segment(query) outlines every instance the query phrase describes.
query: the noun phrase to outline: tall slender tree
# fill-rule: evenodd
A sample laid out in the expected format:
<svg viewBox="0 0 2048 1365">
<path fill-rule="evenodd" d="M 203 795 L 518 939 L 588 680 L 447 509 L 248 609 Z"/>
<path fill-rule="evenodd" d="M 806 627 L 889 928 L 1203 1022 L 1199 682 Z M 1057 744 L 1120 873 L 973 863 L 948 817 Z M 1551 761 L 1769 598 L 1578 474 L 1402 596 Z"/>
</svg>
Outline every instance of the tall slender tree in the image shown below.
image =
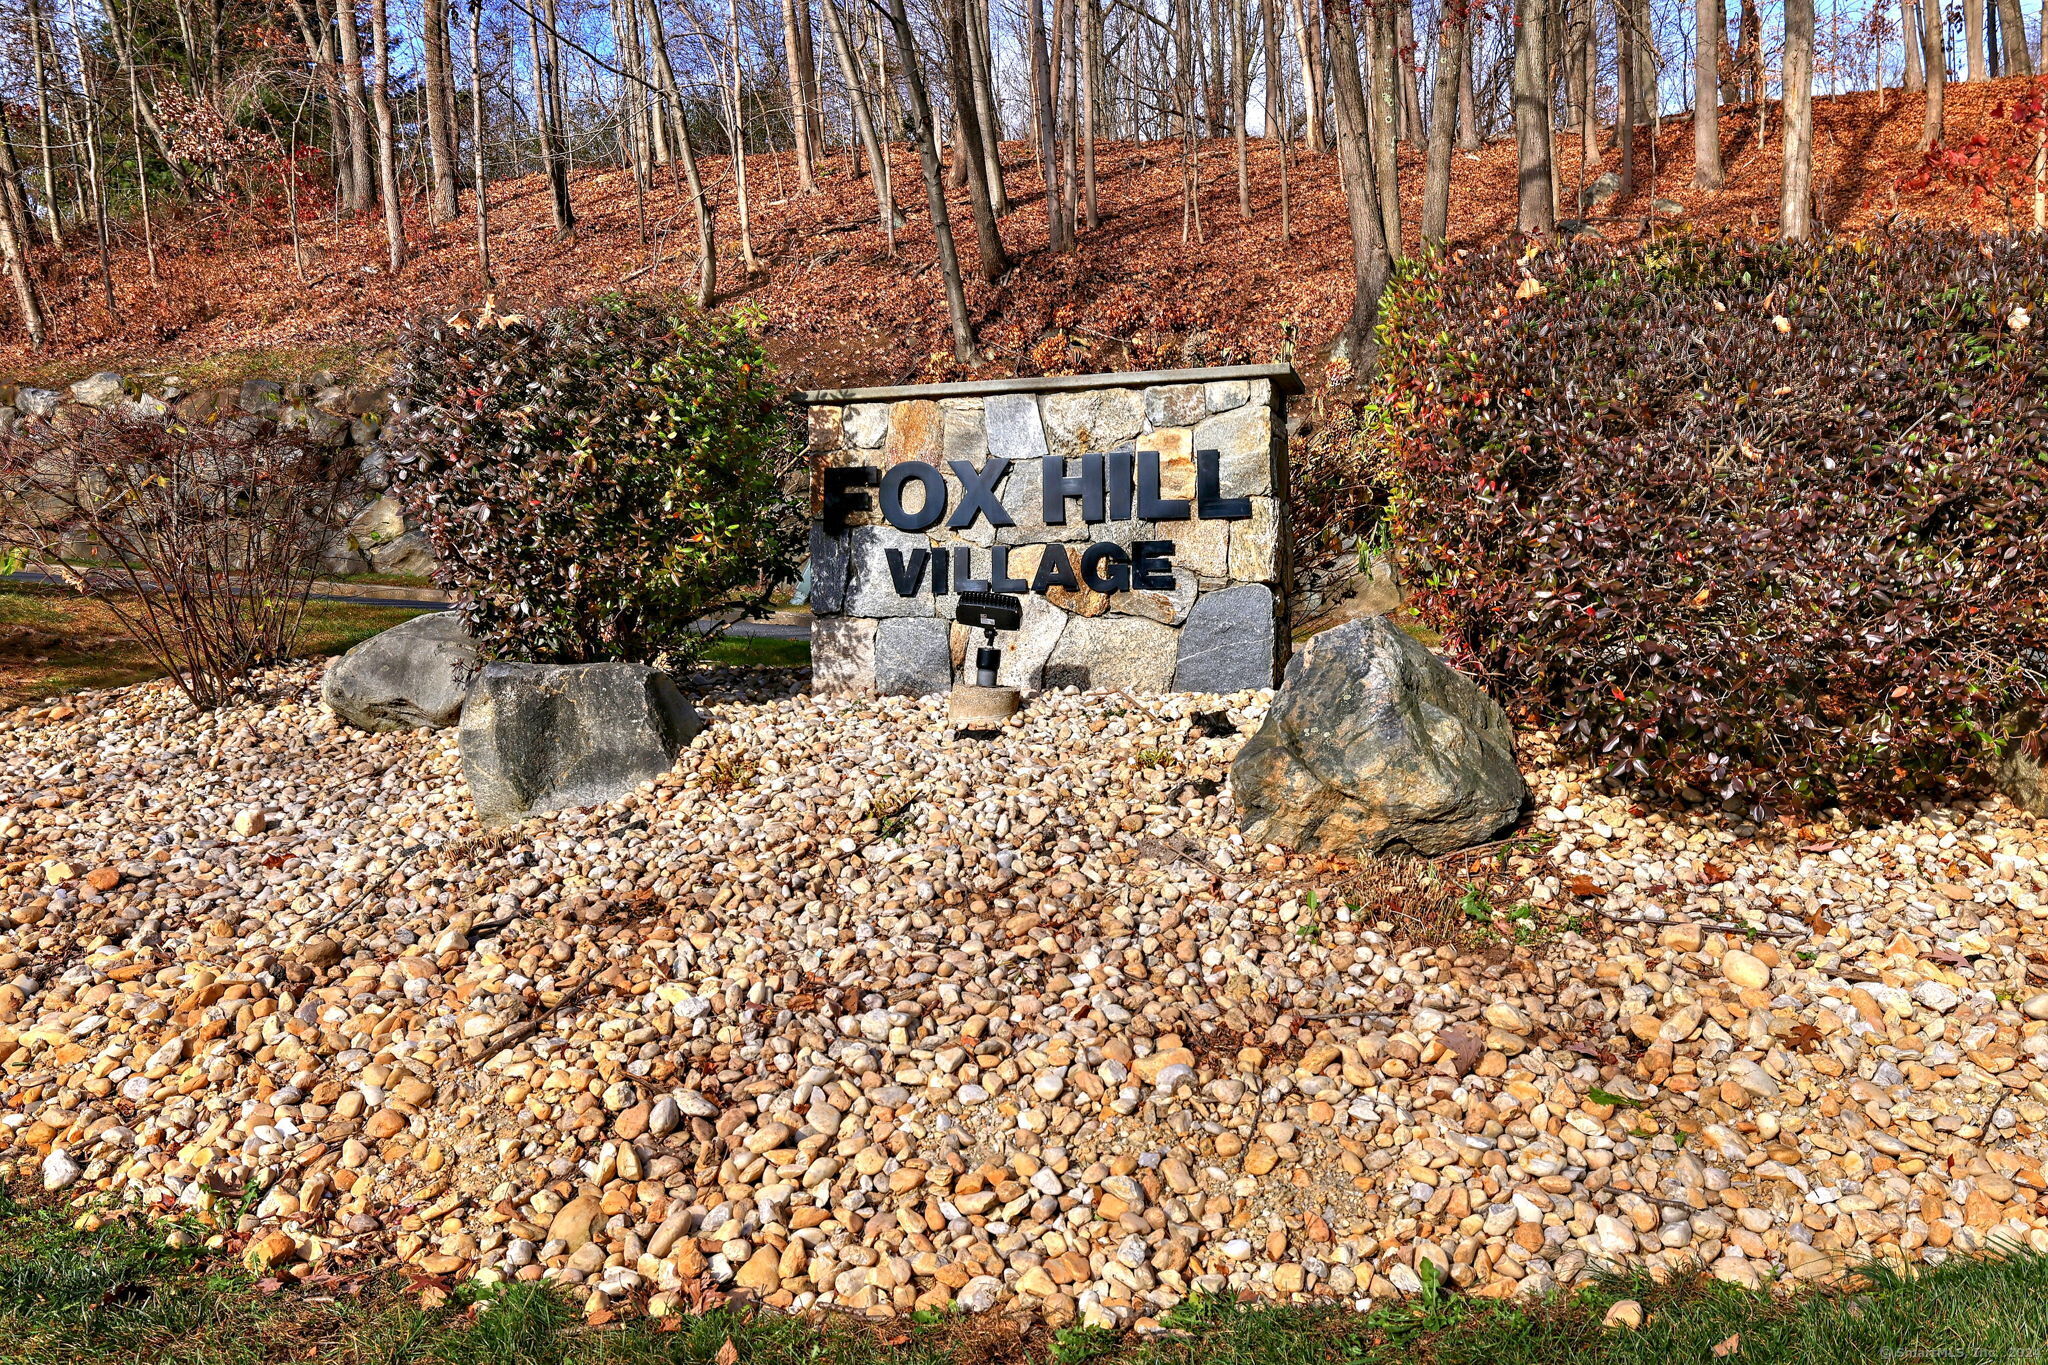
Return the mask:
<svg viewBox="0 0 2048 1365">
<path fill-rule="evenodd" d="M 433 184 L 430 213 L 434 221 L 447 222 L 459 215 L 452 53 L 449 23 L 449 0 L 423 0 L 421 42 L 424 79 L 423 92 Z"/>
<path fill-rule="evenodd" d="M 1694 185 L 1703 189 L 1720 189 L 1725 182 L 1720 147 L 1719 105 L 1720 101 L 1719 68 L 1722 48 L 1725 44 L 1725 27 L 1719 0 L 1695 0 L 1695 13 L 1698 35 L 1695 49 L 1693 126 L 1694 140 Z"/>
<path fill-rule="evenodd" d="M 485 95 L 483 81 L 482 42 L 483 0 L 470 0 L 469 9 L 470 26 L 471 134 L 474 186 L 476 245 L 481 286 L 487 291 L 495 288 L 490 251 L 485 126 Z"/>
<path fill-rule="evenodd" d="M 980 274 L 985 282 L 995 283 L 1012 267 L 1000 234 L 988 186 L 978 107 L 973 93 L 972 40 L 969 31 L 968 0 L 941 0 L 941 13 L 946 29 L 946 62 L 962 150 L 959 162 L 965 173 L 972 215 L 976 230 Z"/>
<path fill-rule="evenodd" d="M 908 97 L 909 130 L 918 149 L 950 323 L 955 361 L 964 365 L 979 363 L 977 341 L 965 298 L 964 287 L 945 197 L 942 168 L 931 109 L 916 56 L 916 40 L 902 0 L 887 0 L 888 17 L 897 41 Z M 1051 183 L 1047 180 L 1048 201 L 1051 197 Z"/>
<path fill-rule="evenodd" d="M 1783 157 L 1780 212 L 1780 236 L 1787 241 L 1805 240 L 1811 233 L 1812 139 L 1812 94 L 1815 23 L 1814 0 L 1785 0 L 1785 36 L 1782 69 L 1783 110 Z"/>
<path fill-rule="evenodd" d="M 1546 47 L 1546 0 L 1516 0 L 1512 98 L 1517 151 L 1518 229 L 1527 236 L 1545 239 L 1555 236 L 1555 201 L 1551 150 L 1549 65 Z"/>
<path fill-rule="evenodd" d="M 1639 105 L 1636 88 L 1638 66 L 1635 60 L 1635 35 L 1633 23 L 1633 6 L 1630 0 L 1616 0 L 1614 15 L 1617 79 L 1618 86 L 1614 135 L 1619 164 L 1619 198 L 1625 200 L 1635 192 L 1634 133 Z"/>
<path fill-rule="evenodd" d="M 348 139 L 349 172 L 347 202 L 348 211 L 360 213 L 367 209 L 375 194 L 375 181 L 372 169 L 370 122 L 364 88 L 364 67 L 355 0 L 333 0 L 339 38 L 341 88 Z"/>
<path fill-rule="evenodd" d="M 1439 21 L 1428 136 L 1420 234 L 1425 245 L 1443 245 L 1447 236 L 1455 116 L 1461 52 L 1466 42 L 1467 0 L 1443 0 Z M 1590 111 L 1584 115 L 1590 123 Z"/>
<path fill-rule="evenodd" d="M 1351 312 L 1333 350 L 1337 357 L 1349 359 L 1359 374 L 1369 373 L 1377 360 L 1377 321 L 1380 302 L 1393 270 L 1393 256 L 1384 229 L 1384 217 L 1378 197 L 1378 183 L 1368 145 L 1370 118 L 1360 71 L 1360 45 L 1347 0 L 1321 0 L 1330 57 L 1331 91 L 1335 108 L 1336 139 L 1352 243 L 1354 292 Z"/>
<path fill-rule="evenodd" d="M 1945 18 L 1943 0 L 1922 0 L 1923 22 L 1921 29 L 1922 55 L 1925 78 L 1925 116 L 1918 150 L 1925 152 L 1943 140 L 1945 129 L 1945 93 L 1946 77 Z"/>
<path fill-rule="evenodd" d="M 399 182 L 397 136 L 393 107 L 389 96 L 390 74 L 390 49 L 387 0 L 369 0 L 373 54 L 371 93 L 374 115 L 380 199 L 382 203 L 387 247 L 387 268 L 394 276 L 402 271 L 406 257 L 402 196 Z"/>
<path fill-rule="evenodd" d="M 1996 13 L 1999 23 L 2001 74 L 2008 76 L 2033 76 L 2034 65 L 2027 41 L 2027 27 L 2020 0 L 1996 0 Z"/>
<path fill-rule="evenodd" d="M 1027 0 L 1027 43 L 1029 47 L 1032 103 L 1048 224 L 1048 243 L 1054 251 L 1067 251 L 1072 245 L 1056 192 L 1057 164 L 1054 87 L 1043 0 Z"/>
<path fill-rule="evenodd" d="M 799 33 L 800 26 L 807 35 L 809 23 L 809 5 L 795 0 L 781 0 L 781 10 L 794 157 L 801 193 L 809 194 L 817 192 L 814 170 L 817 151 L 813 146 L 809 96 L 803 66 L 803 41 Z"/>
<path fill-rule="evenodd" d="M 895 212 L 891 197 L 889 169 L 883 144 L 878 137 L 867 91 L 836 0 L 820 0 L 828 31 L 847 91 L 852 120 L 865 155 L 879 219 L 891 257 L 895 254 Z"/>
</svg>

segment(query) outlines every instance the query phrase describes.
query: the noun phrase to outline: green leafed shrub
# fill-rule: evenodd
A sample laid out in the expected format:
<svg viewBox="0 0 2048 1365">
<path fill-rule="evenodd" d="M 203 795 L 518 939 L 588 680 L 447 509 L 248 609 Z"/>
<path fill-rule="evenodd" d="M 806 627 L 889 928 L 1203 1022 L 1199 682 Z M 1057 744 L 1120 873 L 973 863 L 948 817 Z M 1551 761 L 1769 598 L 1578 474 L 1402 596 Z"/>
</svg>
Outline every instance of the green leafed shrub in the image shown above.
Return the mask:
<svg viewBox="0 0 2048 1365">
<path fill-rule="evenodd" d="M 687 666 L 716 638 L 692 626 L 706 616 L 762 613 L 773 587 L 795 575 L 806 526 L 798 430 L 755 339 L 734 319 L 654 303 L 608 299 L 527 318 L 497 314 L 424 320 L 407 329 L 395 385 L 401 419 L 393 434 L 392 484 L 429 537 L 440 566 L 437 580 L 461 594 L 471 629 L 493 658 L 568 663 L 625 660 Z"/>
<path fill-rule="evenodd" d="M 1421 267 L 1390 293 L 1380 429 L 1407 580 L 1433 624 L 1502 697 L 1615 777 L 1664 795 L 1711 799 L 1756 815 L 1839 804 L 1881 813 L 1973 784 L 1990 739 L 2048 696 L 2048 244 L 1916 231 L 1817 246 L 1677 238 L 1627 252 L 1483 253 Z"/>
</svg>

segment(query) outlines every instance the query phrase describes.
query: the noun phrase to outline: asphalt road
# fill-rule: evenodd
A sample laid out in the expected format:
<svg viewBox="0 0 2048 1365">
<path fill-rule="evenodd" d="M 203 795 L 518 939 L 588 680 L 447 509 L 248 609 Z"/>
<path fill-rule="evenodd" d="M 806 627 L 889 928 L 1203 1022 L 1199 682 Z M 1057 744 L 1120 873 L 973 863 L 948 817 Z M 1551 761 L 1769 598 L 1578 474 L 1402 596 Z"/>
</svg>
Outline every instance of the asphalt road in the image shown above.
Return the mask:
<svg viewBox="0 0 2048 1365">
<path fill-rule="evenodd" d="M 738 637 L 807 640 L 811 637 L 808 622 L 768 621 L 739 621 L 727 627 L 727 634 Z M 313 599 L 347 604 L 386 607 L 413 607 L 425 611 L 442 611 L 451 609 L 451 604 L 437 600 L 394 599 L 389 597 L 365 597 L 314 593 Z M 63 581 L 54 575 L 35 571 L 23 571 L 6 576 L 6 581 L 39 584 L 57 584 Z"/>
</svg>

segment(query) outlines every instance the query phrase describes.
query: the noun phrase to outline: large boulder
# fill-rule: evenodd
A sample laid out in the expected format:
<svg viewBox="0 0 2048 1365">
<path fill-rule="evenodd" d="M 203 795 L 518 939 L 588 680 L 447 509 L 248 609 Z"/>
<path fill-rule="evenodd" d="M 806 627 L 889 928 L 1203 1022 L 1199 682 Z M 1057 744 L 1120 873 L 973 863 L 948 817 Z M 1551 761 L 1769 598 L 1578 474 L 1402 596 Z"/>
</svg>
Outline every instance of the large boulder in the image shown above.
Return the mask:
<svg viewBox="0 0 2048 1365">
<path fill-rule="evenodd" d="M 478 816 L 486 827 L 505 826 L 533 812 L 594 805 L 611 801 L 669 770 L 680 750 L 705 724 L 664 672 L 642 665 L 617 663 L 577 665 L 502 663 L 486 665 L 464 708 L 459 733 L 463 769 Z"/>
<path fill-rule="evenodd" d="M 425 728 L 449 728 L 457 723 L 467 692 L 479 669 L 479 654 L 459 615 L 451 611 L 417 616 L 356 645 L 329 665 L 322 684 L 322 700 L 344 721 L 361 729 L 375 732 Z"/>
<path fill-rule="evenodd" d="M 1242 826 L 1251 841 L 1334 854 L 1374 854 L 1402 847 L 1429 856 L 1484 842 L 1514 824 L 1527 800 L 1527 788 L 1516 768 L 1507 716 L 1483 691 L 1382 616 L 1354 620 L 1311 638 L 1290 661 L 1266 720 L 1234 760 L 1231 783 Z"/>
<path fill-rule="evenodd" d="M 2037 816 L 2048 818 L 2048 737 L 2038 737 L 2030 742 L 2024 738 L 2013 738 L 2004 743 L 1994 761 L 1994 777 L 1997 787 L 2021 808 Z"/>
</svg>

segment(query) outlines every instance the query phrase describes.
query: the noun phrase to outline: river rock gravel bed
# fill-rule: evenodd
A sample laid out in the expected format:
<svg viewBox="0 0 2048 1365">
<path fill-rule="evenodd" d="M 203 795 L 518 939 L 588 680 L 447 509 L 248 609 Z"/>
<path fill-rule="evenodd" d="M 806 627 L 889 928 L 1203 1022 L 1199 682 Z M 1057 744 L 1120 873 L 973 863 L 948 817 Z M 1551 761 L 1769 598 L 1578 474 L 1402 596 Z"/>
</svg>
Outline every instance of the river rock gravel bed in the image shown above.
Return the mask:
<svg viewBox="0 0 2048 1365">
<path fill-rule="evenodd" d="M 304 1277 L 359 1256 L 400 1257 L 424 1277 L 541 1278 L 576 1285 L 593 1312 L 670 1311 L 712 1292 L 878 1313 L 955 1305 L 1144 1327 L 1196 1288 L 1379 1299 L 1442 1278 L 1485 1295 L 1545 1291 L 1608 1263 L 1703 1264 L 1727 1280 L 1822 1276 L 1867 1255 L 1920 1261 L 2010 1237 L 2048 1251 L 2042 1158 L 2048 1114 L 2048 826 L 1997 799 L 1884 825 L 1748 826 L 1647 813 L 1525 743 L 1536 808 L 1523 835 L 1490 855 L 1517 897 L 1466 896 L 1472 928 L 1449 943 L 1418 941 L 1349 890 L 1364 873 L 1243 844 L 1228 798 L 1228 762 L 1269 697 L 1041 695 L 993 741 L 946 738 L 942 699 L 812 700 L 777 673 L 713 675 L 697 700 L 710 723 L 670 774 L 620 803 L 481 834 L 464 797 L 453 732 L 368 735 L 342 728 L 317 701 L 318 665 L 270 674 L 264 699 L 199 717 L 158 684 L 0 715 L 0 1168 L 81 1201 L 200 1210 L 259 1269 Z"/>
</svg>

